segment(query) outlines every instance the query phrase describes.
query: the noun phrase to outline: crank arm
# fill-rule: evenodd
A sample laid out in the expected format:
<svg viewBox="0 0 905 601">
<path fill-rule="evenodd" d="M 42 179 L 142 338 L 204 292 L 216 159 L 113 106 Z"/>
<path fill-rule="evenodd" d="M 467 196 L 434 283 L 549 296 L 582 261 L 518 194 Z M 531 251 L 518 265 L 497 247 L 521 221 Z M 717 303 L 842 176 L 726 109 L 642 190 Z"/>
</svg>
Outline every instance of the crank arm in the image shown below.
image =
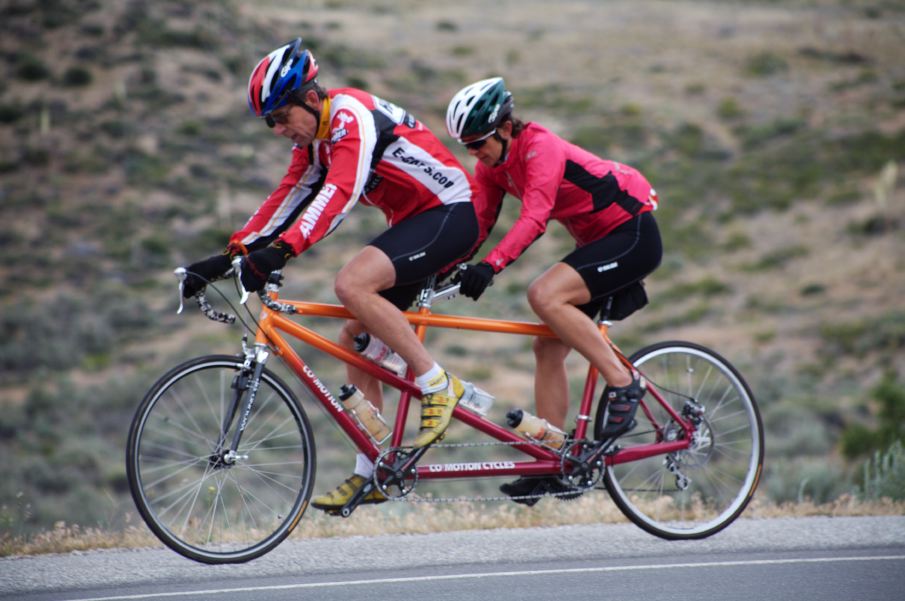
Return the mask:
<svg viewBox="0 0 905 601">
<path fill-rule="evenodd" d="M 335 512 L 340 516 L 347 519 L 360 504 L 365 497 L 374 489 L 374 484 L 369 480 L 338 510 Z"/>
</svg>

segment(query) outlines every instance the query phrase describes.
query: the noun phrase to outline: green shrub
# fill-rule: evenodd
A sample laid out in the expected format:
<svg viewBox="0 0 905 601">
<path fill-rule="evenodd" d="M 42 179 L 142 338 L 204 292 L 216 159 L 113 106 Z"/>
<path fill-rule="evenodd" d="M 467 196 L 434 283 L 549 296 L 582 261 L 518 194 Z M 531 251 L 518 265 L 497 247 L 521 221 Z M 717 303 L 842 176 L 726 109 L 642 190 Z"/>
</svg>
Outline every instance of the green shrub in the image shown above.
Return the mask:
<svg viewBox="0 0 905 601">
<path fill-rule="evenodd" d="M 858 496 L 866 500 L 878 500 L 884 498 L 899 500 L 905 499 L 905 447 L 900 439 L 890 445 L 884 452 L 876 451 L 873 457 L 864 464 L 863 471 L 863 482 L 858 492 Z"/>
<path fill-rule="evenodd" d="M 781 57 L 770 51 L 765 51 L 750 57 L 746 63 L 746 72 L 751 75 L 762 77 L 773 75 L 788 70 L 788 63 Z"/>
<path fill-rule="evenodd" d="M 804 297 L 821 295 L 825 294 L 826 290 L 826 286 L 818 283 L 811 283 L 805 285 L 800 289 L 799 294 Z"/>
<path fill-rule="evenodd" d="M 23 80 L 28 81 L 38 81 L 46 79 L 51 75 L 50 70 L 40 58 L 29 54 L 25 54 L 19 58 L 18 65 L 16 71 L 18 77 Z"/>
<path fill-rule="evenodd" d="M 23 154 L 23 161 L 27 164 L 36 167 L 40 167 L 47 166 L 50 162 L 50 155 L 49 151 L 43 148 L 35 147 L 26 147 Z"/>
<path fill-rule="evenodd" d="M 834 440 L 820 416 L 796 398 L 788 401 L 772 404 L 765 408 L 763 415 L 766 438 L 765 444 L 774 459 L 807 456 L 825 456 L 833 448 Z"/>
<path fill-rule="evenodd" d="M 755 272 L 781 268 L 789 262 L 797 258 L 803 257 L 809 255 L 809 248 L 802 246 L 796 246 L 794 245 L 773 250 L 765 254 L 756 262 L 747 264 L 741 267 L 744 271 Z"/>
<path fill-rule="evenodd" d="M 828 503 L 851 491 L 852 482 L 844 467 L 826 459 L 814 457 L 777 462 L 768 465 L 765 475 L 764 487 L 770 499 L 777 503 L 804 502 L 809 500 L 816 504 Z"/>
<path fill-rule="evenodd" d="M 740 136 L 742 143 L 746 150 L 751 150 L 763 146 L 764 144 L 788 137 L 806 130 L 807 126 L 805 122 L 801 119 L 791 118 L 783 118 L 761 125 L 740 127 L 735 129 L 736 134 Z"/>
<path fill-rule="evenodd" d="M 70 67 L 64 72 L 62 82 L 64 86 L 71 87 L 82 87 L 91 83 L 93 79 L 91 71 L 83 67 L 77 66 Z"/>
<path fill-rule="evenodd" d="M 17 103 L 4 103 L 0 105 L 0 123 L 13 123 L 19 120 L 25 113 L 24 109 Z"/>
<path fill-rule="evenodd" d="M 871 452 L 878 452 L 897 442 L 905 441 L 905 387 L 898 383 L 894 374 L 888 373 L 869 393 L 869 400 L 873 400 L 879 407 L 877 414 L 877 427 L 872 429 L 858 423 L 850 425 L 843 434 L 842 443 L 843 453 L 850 458 L 863 456 Z"/>
<path fill-rule="evenodd" d="M 704 84 L 695 82 L 687 85 L 686 84 L 685 91 L 686 94 L 692 96 L 700 96 L 706 92 L 706 87 Z"/>
<path fill-rule="evenodd" d="M 744 116 L 745 112 L 738 103 L 736 99 L 729 97 L 731 98 L 725 98 L 721 100 L 717 108 L 717 114 L 721 119 L 728 120 L 734 120 Z"/>
<path fill-rule="evenodd" d="M 185 121 L 177 128 L 177 132 L 182 135 L 190 137 L 195 137 L 201 134 L 203 130 L 203 124 L 197 120 L 193 119 Z"/>
<path fill-rule="evenodd" d="M 696 297 L 700 296 L 705 298 L 728 293 L 731 289 L 728 285 L 712 277 L 706 277 L 697 281 L 691 282 L 682 282 L 668 289 L 662 291 L 657 294 L 657 301 L 665 303 L 684 300 L 690 297 Z"/>
<path fill-rule="evenodd" d="M 905 312 L 893 311 L 884 315 L 855 321 L 834 321 L 821 325 L 820 334 L 825 343 L 821 347 L 821 354 L 830 357 L 840 354 L 863 356 L 869 352 L 880 351 L 893 354 L 905 347 Z"/>
<path fill-rule="evenodd" d="M 828 149 L 826 161 L 829 172 L 840 173 L 856 171 L 869 172 L 878 170 L 890 161 L 900 161 L 905 159 L 905 128 L 895 133 L 887 134 L 877 131 L 865 131 L 842 139 L 834 140 Z"/>
<path fill-rule="evenodd" d="M 872 215 L 861 220 L 847 224 L 846 231 L 851 235 L 857 237 L 870 237 L 879 236 L 899 229 L 899 223 L 895 218 L 884 212 Z"/>
<path fill-rule="evenodd" d="M 348 86 L 359 89 L 367 91 L 370 86 L 368 82 L 365 78 L 358 76 L 347 76 L 347 82 Z"/>
</svg>

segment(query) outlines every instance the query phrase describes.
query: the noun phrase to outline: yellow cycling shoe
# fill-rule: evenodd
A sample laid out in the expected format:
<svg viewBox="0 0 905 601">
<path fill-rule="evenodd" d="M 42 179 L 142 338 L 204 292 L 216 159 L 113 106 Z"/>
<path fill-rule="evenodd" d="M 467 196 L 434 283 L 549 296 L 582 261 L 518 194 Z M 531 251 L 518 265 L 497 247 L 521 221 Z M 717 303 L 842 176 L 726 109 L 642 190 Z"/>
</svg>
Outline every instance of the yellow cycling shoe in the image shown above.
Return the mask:
<svg viewBox="0 0 905 601">
<path fill-rule="evenodd" d="M 369 479 L 357 474 L 354 474 L 348 478 L 335 489 L 313 499 L 311 503 L 313 507 L 326 511 L 335 511 L 340 509 L 351 499 L 354 494 L 366 484 Z M 372 504 L 383 503 L 388 499 L 375 487 L 371 492 L 367 494 L 361 502 L 361 504 Z"/>
<path fill-rule="evenodd" d="M 443 436 L 450 422 L 455 407 L 464 394 L 464 387 L 461 381 L 455 376 L 444 371 L 439 377 L 447 378 L 447 387 L 436 392 L 427 394 L 421 399 L 422 407 L 420 431 L 413 444 L 415 448 L 425 447 L 435 442 Z"/>
</svg>

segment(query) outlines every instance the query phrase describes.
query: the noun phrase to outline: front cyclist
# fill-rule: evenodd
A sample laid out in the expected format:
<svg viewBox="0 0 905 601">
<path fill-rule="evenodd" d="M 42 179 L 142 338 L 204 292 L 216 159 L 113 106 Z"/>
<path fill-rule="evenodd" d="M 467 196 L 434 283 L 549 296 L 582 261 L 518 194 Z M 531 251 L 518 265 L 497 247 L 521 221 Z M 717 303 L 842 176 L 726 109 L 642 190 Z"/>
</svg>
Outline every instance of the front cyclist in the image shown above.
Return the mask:
<svg viewBox="0 0 905 601">
<path fill-rule="evenodd" d="M 188 266 L 190 276 L 185 283 L 185 297 L 193 296 L 208 281 L 228 271 L 233 256 L 242 255 L 241 280 L 246 291 L 262 290 L 269 275 L 331 233 L 357 203 L 377 207 L 385 214 L 389 228 L 372 240 L 340 270 L 335 280 L 335 295 L 359 321 L 344 328 L 340 341 L 351 349 L 354 335 L 364 328 L 404 357 L 423 393 L 421 427 L 413 446 L 427 447 L 441 437 L 463 392 L 462 382 L 435 362 L 402 315 L 428 277 L 464 256 L 477 240 L 478 228 L 473 204 L 474 183 L 458 161 L 424 125 L 400 107 L 362 91 L 350 88 L 325 90 L 317 84 L 318 66 L 299 38 L 267 54 L 252 71 L 248 86 L 248 106 L 278 135 L 293 141 L 292 156 L 286 175 L 242 229 L 232 234 L 225 252 Z M 312 500 L 319 509 L 334 510 L 343 506 L 367 481 L 374 467 L 364 454 L 358 454 L 354 474 L 333 491 Z M 356 371 L 350 371 L 349 379 L 367 391 L 380 390 Z M 384 497 L 374 489 L 363 502 L 382 502 Z M 370 391 L 370 399 L 382 408 L 380 396 Z"/>
<path fill-rule="evenodd" d="M 575 347 L 606 379 L 607 410 L 604 436 L 614 438 L 629 429 L 644 389 L 637 376 L 620 363 L 612 349 L 603 340 L 593 319 L 608 296 L 631 287 L 643 291 L 638 282 L 658 266 L 662 255 L 661 239 L 652 213 L 658 200 L 650 184 L 638 171 L 626 165 L 598 157 L 566 141 L 536 123 L 524 123 L 513 116 L 513 98 L 500 77 L 478 81 L 460 90 L 449 103 L 446 121 L 449 134 L 463 144 L 478 161 L 475 174 L 479 190 L 478 207 L 483 239 L 498 217 L 503 198 L 507 193 L 521 200 L 521 212 L 513 226 L 481 262 L 468 266 L 462 275 L 461 293 L 477 300 L 496 275 L 515 260 L 545 231 L 549 220 L 560 220 L 576 241 L 577 248 L 538 277 L 528 288 L 528 301 L 535 312 L 560 338 L 538 338 L 533 345 L 536 357 L 535 400 L 538 414 L 562 429 L 568 409 L 568 389 L 564 358 Z M 565 491 L 557 478 L 521 478 L 500 488 L 513 497 Z M 516 501 L 531 505 L 536 497 Z"/>
</svg>

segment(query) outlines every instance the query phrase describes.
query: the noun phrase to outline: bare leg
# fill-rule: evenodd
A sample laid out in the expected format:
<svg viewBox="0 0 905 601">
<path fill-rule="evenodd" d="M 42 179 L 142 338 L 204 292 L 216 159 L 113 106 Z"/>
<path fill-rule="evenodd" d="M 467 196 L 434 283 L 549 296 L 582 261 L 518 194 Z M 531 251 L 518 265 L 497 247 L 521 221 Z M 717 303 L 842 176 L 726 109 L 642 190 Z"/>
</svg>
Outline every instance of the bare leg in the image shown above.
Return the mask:
<svg viewBox="0 0 905 601">
<path fill-rule="evenodd" d="M 598 370 L 610 386 L 626 386 L 632 383 L 631 373 L 619 360 L 611 348 L 606 344 L 594 322 L 576 306 L 590 301 L 590 293 L 580 275 L 571 267 L 564 263 L 557 263 L 536 279 L 530 286 L 528 292 L 528 299 L 534 311 L 559 337 L 564 343 L 577 350 Z"/>
<path fill-rule="evenodd" d="M 367 331 L 381 339 L 395 351 L 403 357 L 416 375 L 424 374 L 430 370 L 434 363 L 433 359 L 424 347 L 399 309 L 378 294 L 378 291 L 392 287 L 395 282 L 395 270 L 389 258 L 376 247 L 366 246 L 341 269 L 336 278 L 335 285 L 336 295 L 343 304 L 365 327 Z"/>
<path fill-rule="evenodd" d="M 571 349 L 556 338 L 535 338 L 533 345 L 536 361 L 534 389 L 537 414 L 558 428 L 563 429 L 568 411 L 568 381 L 564 362 Z"/>
<path fill-rule="evenodd" d="M 383 412 L 382 386 L 380 381 L 371 375 L 351 365 L 347 364 L 346 368 L 348 381 L 359 389 L 362 393 L 379 411 Z M 351 320 L 346 322 L 341 331 L 339 337 L 339 343 L 350 350 L 354 350 L 354 337 L 364 331 L 363 325 L 359 321 Z"/>
</svg>

